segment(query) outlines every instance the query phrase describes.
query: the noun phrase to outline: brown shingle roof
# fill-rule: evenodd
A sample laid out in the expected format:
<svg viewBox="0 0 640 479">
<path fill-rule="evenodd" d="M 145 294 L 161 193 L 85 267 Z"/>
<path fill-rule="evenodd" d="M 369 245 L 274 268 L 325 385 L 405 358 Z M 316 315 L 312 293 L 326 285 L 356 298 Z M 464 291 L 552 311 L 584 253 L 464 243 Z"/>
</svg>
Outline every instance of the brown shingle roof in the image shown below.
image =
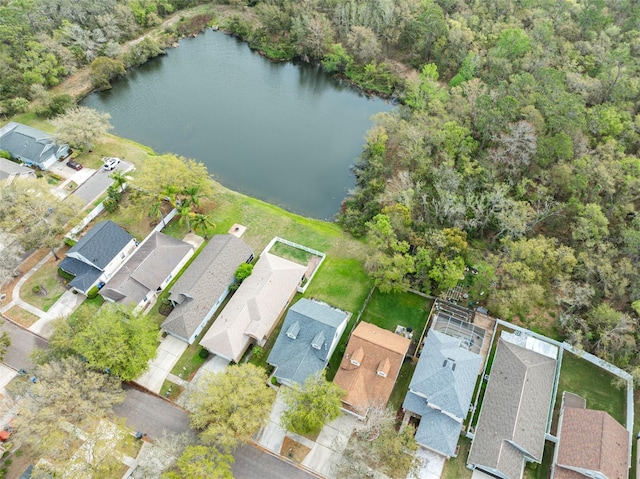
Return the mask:
<svg viewBox="0 0 640 479">
<path fill-rule="evenodd" d="M 333 381 L 347 392 L 343 400 L 344 406 L 363 416 L 369 407 L 375 405 L 385 406 L 389 399 L 402 363 L 410 344 L 410 340 L 384 329 L 369 323 L 361 322 L 352 333 L 339 369 Z M 388 372 L 386 378 L 377 374 L 382 364 Z M 361 366 L 353 365 L 350 360 L 355 357 Z"/>
<path fill-rule="evenodd" d="M 608 414 L 603 411 L 565 407 L 563 415 L 560 436 L 557 464 L 563 466 L 579 468 L 601 473 L 609 479 L 626 479 L 628 475 L 629 461 L 628 453 L 629 437 L 628 431 Z M 567 476 L 561 473 L 562 468 L 558 468 L 555 475 L 556 479 Z"/>
</svg>

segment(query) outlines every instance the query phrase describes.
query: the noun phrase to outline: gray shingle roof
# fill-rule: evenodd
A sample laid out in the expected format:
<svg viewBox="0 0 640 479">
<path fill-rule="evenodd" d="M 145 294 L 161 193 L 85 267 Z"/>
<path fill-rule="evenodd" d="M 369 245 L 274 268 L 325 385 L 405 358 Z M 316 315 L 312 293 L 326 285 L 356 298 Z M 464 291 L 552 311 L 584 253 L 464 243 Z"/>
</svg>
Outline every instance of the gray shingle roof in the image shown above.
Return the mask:
<svg viewBox="0 0 640 479">
<path fill-rule="evenodd" d="M 162 329 L 185 339 L 190 338 L 205 317 L 234 280 L 234 276 L 238 266 L 250 258 L 253 253 L 252 249 L 240 239 L 232 235 L 227 234 L 214 236 L 178 280 L 171 289 L 170 300 L 178 304 L 162 324 Z"/>
<path fill-rule="evenodd" d="M 269 364 L 277 367 L 276 376 L 280 382 L 291 382 L 302 383 L 311 375 L 321 371 L 325 368 L 332 352 L 330 348 L 339 327 L 348 320 L 349 314 L 323 303 L 302 298 L 294 304 L 288 311 L 279 335 L 272 349 L 268 359 Z M 317 349 L 312 346 L 313 341 L 321 343 L 321 349 Z"/>
<path fill-rule="evenodd" d="M 59 267 L 63 270 L 75 276 L 69 285 L 81 291 L 87 291 L 103 272 L 105 267 L 112 261 L 133 238 L 133 237 L 119 226 L 111 221 L 105 221 L 97 224 L 70 249 L 68 250 L 66 258 L 60 262 Z"/>
<path fill-rule="evenodd" d="M 433 330 L 428 335 L 418 363 L 410 384 L 410 390 L 419 395 L 424 396 L 426 401 L 451 414 L 463 419 L 467 416 L 471 400 L 482 362 L 482 357 L 460 346 L 461 340 Z"/>
<path fill-rule="evenodd" d="M 505 477 L 511 479 L 520 479 L 526 456 L 540 463 L 542 457 L 548 416 L 551 404 L 556 365 L 555 359 L 511 343 L 500 338 L 495 355 L 478 422 L 473 443 L 469 454 L 468 463 L 486 470 L 497 471 Z"/>
<path fill-rule="evenodd" d="M 102 271 L 88 264 L 74 258 L 66 257 L 59 264 L 59 266 L 62 270 L 75 276 L 75 278 L 68 285 L 81 291 L 87 291 L 91 286 L 99 277 L 102 273 Z"/>
<path fill-rule="evenodd" d="M 11 122 L 0 129 L 0 149 L 7 151 L 14 157 L 41 165 L 53 156 L 57 159 L 64 155 L 68 150 L 68 145 L 56 145 L 52 136 L 45 132 L 28 126 L 13 122 Z"/>
<path fill-rule="evenodd" d="M 13 161 L 8 160 L 4 158 L 0 158 L 0 178 L 5 178 L 12 175 L 27 174 L 33 174 L 33 170 L 17 163 Z"/>
<path fill-rule="evenodd" d="M 130 234 L 114 222 L 108 220 L 97 224 L 85 235 L 67 252 L 67 256 L 71 255 L 93 266 L 98 269 L 103 270 L 122 250 L 133 238 Z"/>
<path fill-rule="evenodd" d="M 460 423 L 439 411 L 426 407 L 427 411 L 422 416 L 415 435 L 415 441 L 420 445 L 427 448 L 449 457 L 455 456 L 457 446 L 462 427 Z"/>
<path fill-rule="evenodd" d="M 100 294 L 105 297 L 124 304 L 139 304 L 150 291 L 156 291 L 167 277 L 193 248 L 190 244 L 180 240 L 163 234 L 159 232 L 155 232 L 137 248 L 135 252 L 101 290 Z"/>
</svg>

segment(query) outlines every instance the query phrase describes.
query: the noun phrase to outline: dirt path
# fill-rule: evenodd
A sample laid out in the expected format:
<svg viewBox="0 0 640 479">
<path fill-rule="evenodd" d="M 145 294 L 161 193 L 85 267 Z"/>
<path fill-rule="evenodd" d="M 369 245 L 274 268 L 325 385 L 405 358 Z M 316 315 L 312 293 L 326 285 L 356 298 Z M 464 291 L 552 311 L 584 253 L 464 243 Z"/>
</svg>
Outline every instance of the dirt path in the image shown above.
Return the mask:
<svg viewBox="0 0 640 479">
<path fill-rule="evenodd" d="M 68 94 L 77 99 L 84 97 L 93 90 L 90 78 L 90 65 L 78 70 L 65 79 L 64 81 L 52 89 L 53 94 Z M 168 18 L 161 24 L 141 36 L 126 43 L 121 46 L 122 54 L 126 53 L 132 46 L 140 42 L 147 37 L 156 36 L 166 28 L 181 20 L 183 18 L 192 16 L 202 12 L 202 5 L 192 9 L 180 11 Z"/>
</svg>

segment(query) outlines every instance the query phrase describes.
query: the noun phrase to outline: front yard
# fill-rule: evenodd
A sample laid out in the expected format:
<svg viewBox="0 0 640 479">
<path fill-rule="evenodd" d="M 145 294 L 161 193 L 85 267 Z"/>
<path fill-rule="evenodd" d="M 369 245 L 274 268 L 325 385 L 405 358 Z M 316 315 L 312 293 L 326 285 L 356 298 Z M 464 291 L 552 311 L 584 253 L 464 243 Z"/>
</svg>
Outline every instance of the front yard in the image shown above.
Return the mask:
<svg viewBox="0 0 640 479">
<path fill-rule="evenodd" d="M 48 311 L 51 306 L 59 299 L 66 290 L 63 278 L 57 275 L 58 262 L 52 257 L 25 282 L 20 291 L 21 298 L 30 304 L 44 311 Z M 59 253 L 60 257 L 64 253 Z"/>
</svg>

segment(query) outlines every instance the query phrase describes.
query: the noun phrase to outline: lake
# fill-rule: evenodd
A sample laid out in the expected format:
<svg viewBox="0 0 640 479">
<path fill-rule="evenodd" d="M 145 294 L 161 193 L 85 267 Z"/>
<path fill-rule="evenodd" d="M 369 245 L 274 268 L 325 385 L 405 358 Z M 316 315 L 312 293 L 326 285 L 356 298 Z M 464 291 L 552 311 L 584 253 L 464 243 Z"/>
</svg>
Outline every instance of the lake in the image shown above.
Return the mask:
<svg viewBox="0 0 640 479">
<path fill-rule="evenodd" d="M 324 73 L 321 68 L 307 64 L 273 63 L 249 49 L 246 44 L 221 32 L 209 30 L 195 38 L 182 39 L 178 48 L 170 49 L 167 55 L 154 59 L 130 72 L 126 77 L 113 83 L 113 90 L 91 94 L 81 104 L 110 114 L 115 134 L 149 146 L 159 153 L 171 152 L 203 162 L 216 180 L 229 188 L 277 205 L 304 216 L 331 220 L 338 211 L 342 200 L 355 185 L 351 169 L 362 149 L 366 132 L 373 125 L 371 115 L 394 108 L 392 104 L 376 97 L 371 99 Z"/>
</svg>

